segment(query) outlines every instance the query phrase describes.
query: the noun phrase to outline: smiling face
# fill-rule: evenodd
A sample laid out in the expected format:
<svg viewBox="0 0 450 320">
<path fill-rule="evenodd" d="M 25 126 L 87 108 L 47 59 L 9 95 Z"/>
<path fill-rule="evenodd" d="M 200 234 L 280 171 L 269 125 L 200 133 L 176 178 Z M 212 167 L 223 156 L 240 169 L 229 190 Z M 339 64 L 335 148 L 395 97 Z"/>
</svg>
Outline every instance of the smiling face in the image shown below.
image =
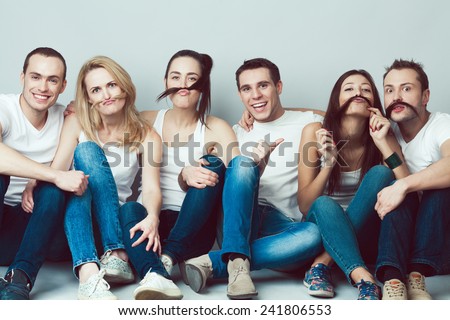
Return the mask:
<svg viewBox="0 0 450 320">
<path fill-rule="evenodd" d="M 171 63 L 168 72 L 166 80 L 165 78 L 166 89 L 175 88 L 181 88 L 177 92 L 171 95 L 169 95 L 174 107 L 187 108 L 192 107 L 196 108 L 198 102 L 200 97 L 200 91 L 196 90 L 186 90 L 201 78 L 202 73 L 200 63 L 195 59 L 188 56 L 183 56 L 174 59 Z"/>
<path fill-rule="evenodd" d="M 48 57 L 38 54 L 36 54 L 30 57 L 28 66 L 25 72 L 21 74 L 21 80 L 23 85 L 23 89 L 21 99 L 21 106 L 28 110 L 33 110 L 36 112 L 45 112 L 56 103 L 59 96 L 64 90 L 66 86 L 66 82 L 64 78 L 64 72 L 65 70 L 63 62 L 59 59 L 55 57 Z"/>
<path fill-rule="evenodd" d="M 282 84 L 281 80 L 275 84 L 271 78 L 270 71 L 266 68 L 258 68 L 243 71 L 239 76 L 239 94 L 242 101 L 247 110 L 254 118 L 257 122 L 268 122 L 273 121 L 279 118 L 283 115 L 283 108 L 282 108 L 279 95 L 282 93 Z"/>
<path fill-rule="evenodd" d="M 384 80 L 384 106 L 389 112 L 391 119 L 396 122 L 403 122 L 411 120 L 415 118 L 424 116 L 426 113 L 426 106 L 429 100 L 430 89 L 423 90 L 416 71 L 412 69 L 392 69 L 386 76 Z"/>
<path fill-rule="evenodd" d="M 349 106 L 346 112 L 347 115 L 355 115 L 370 116 L 370 112 L 368 108 L 374 105 L 374 96 L 372 87 L 370 83 L 363 75 L 359 74 L 355 74 L 346 78 L 342 84 L 339 97 L 339 105 L 342 106 L 351 99 Z M 366 102 L 369 101 L 370 103 Z"/>
<path fill-rule="evenodd" d="M 106 69 L 102 68 L 97 68 L 88 72 L 85 77 L 84 81 L 87 93 L 89 103 L 94 106 L 101 115 L 112 115 L 123 111 L 125 103 L 125 98 L 118 98 L 123 95 L 122 89 L 118 86 L 116 81 Z"/>
</svg>

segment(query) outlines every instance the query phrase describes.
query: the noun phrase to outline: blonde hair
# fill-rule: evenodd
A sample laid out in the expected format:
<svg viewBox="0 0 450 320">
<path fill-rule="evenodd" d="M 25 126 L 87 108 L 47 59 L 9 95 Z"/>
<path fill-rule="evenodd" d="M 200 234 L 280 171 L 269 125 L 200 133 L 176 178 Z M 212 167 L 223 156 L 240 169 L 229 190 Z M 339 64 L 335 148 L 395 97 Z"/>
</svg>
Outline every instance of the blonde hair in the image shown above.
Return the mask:
<svg viewBox="0 0 450 320">
<path fill-rule="evenodd" d="M 105 56 L 97 56 L 89 59 L 82 67 L 77 78 L 75 107 L 76 113 L 83 131 L 87 139 L 91 140 L 101 145 L 96 132 L 101 128 L 102 122 L 100 115 L 93 105 L 89 101 L 88 92 L 85 82 L 85 78 L 90 71 L 101 68 L 105 69 L 114 79 L 122 90 L 122 94 L 113 98 L 120 99 L 125 99 L 124 111 L 125 111 L 124 138 L 119 140 L 119 145 L 131 144 L 131 148 L 136 148 L 136 142 L 143 143 L 148 132 L 152 130 L 150 125 L 140 114 L 135 105 L 136 95 L 136 89 L 129 74 L 116 62 L 110 58 Z"/>
</svg>

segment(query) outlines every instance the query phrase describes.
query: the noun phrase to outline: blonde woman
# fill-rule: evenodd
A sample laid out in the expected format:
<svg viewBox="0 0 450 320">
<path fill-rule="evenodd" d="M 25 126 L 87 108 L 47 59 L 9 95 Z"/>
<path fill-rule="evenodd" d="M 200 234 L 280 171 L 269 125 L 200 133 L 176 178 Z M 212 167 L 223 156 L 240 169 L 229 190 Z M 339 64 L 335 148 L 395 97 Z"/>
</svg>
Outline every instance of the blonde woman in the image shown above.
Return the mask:
<svg viewBox="0 0 450 320">
<path fill-rule="evenodd" d="M 136 91 L 129 75 L 121 66 L 108 57 L 98 56 L 87 61 L 80 70 L 77 83 L 75 107 L 75 115 L 70 115 L 66 118 L 61 137 L 61 142 L 52 166 L 68 170 L 72 162 L 75 168 L 90 176 L 88 188 L 82 196 L 72 196 L 68 202 L 65 220 L 65 229 L 72 255 L 74 272 L 80 281 L 78 299 L 117 299 L 110 291 L 108 282 L 128 283 L 135 280 L 124 248 L 119 220 L 119 213 L 138 210 L 145 211 L 149 221 L 157 221 L 161 204 L 161 194 L 159 184 L 159 166 L 161 159 L 161 138 L 140 115 L 135 106 Z M 139 168 L 139 157 L 142 164 L 142 204 L 135 202 L 125 202 L 131 194 L 131 187 Z M 160 251 L 159 235 L 150 222 L 144 231 L 150 239 L 148 247 L 155 251 Z M 94 239 L 100 237 L 104 253 L 100 260 L 98 256 Z"/>
</svg>

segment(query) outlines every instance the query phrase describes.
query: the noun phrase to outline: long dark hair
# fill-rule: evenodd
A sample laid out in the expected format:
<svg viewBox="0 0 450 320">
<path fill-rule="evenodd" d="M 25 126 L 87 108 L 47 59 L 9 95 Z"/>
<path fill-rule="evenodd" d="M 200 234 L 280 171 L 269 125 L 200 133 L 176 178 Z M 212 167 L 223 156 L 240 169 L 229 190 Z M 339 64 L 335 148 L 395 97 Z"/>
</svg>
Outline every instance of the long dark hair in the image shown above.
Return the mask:
<svg viewBox="0 0 450 320">
<path fill-rule="evenodd" d="M 213 64 L 213 60 L 210 56 L 206 54 L 202 54 L 192 50 L 180 50 L 172 56 L 167 65 L 164 78 L 167 80 L 168 74 L 171 64 L 176 58 L 183 57 L 190 57 L 196 60 L 200 65 L 202 74 L 200 78 L 190 87 L 186 89 L 191 90 L 198 90 L 202 93 L 197 106 L 198 117 L 203 125 L 207 125 L 205 123 L 206 115 L 209 114 L 211 107 L 211 90 L 210 75 Z M 157 97 L 157 102 L 164 98 L 178 91 L 181 88 L 171 88 L 166 90 Z"/>
<path fill-rule="evenodd" d="M 339 102 L 340 93 L 343 82 L 350 76 L 355 75 L 361 75 L 369 81 L 372 89 L 374 100 L 373 107 L 379 109 L 382 114 L 384 114 L 379 94 L 372 77 L 366 70 L 350 70 L 341 75 L 333 87 L 330 97 L 327 110 L 324 118 L 323 127 L 332 132 L 334 141 L 339 146 L 340 141 L 344 141 L 347 137 L 341 136 L 341 127 L 344 111 Z M 369 133 L 369 124 L 368 120 L 365 124 L 365 129 L 363 132 L 363 140 L 365 143 L 364 151 L 361 157 L 362 163 L 359 183 L 370 168 L 382 162 L 382 154 L 375 145 Z M 341 173 L 341 164 L 346 163 L 338 153 L 338 157 L 337 162 L 332 171 L 328 183 L 328 194 L 332 195 L 335 191 L 340 189 Z"/>
</svg>

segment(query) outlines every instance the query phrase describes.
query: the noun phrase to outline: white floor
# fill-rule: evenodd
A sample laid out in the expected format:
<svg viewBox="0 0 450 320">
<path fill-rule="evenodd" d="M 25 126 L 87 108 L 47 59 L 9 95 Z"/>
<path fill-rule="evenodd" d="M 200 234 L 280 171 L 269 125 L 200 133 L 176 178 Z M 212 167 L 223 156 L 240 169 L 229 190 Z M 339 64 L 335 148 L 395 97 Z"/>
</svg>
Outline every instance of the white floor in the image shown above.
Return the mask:
<svg viewBox="0 0 450 320">
<path fill-rule="evenodd" d="M 72 273 L 71 263 L 45 263 L 40 272 L 31 294 L 31 299 L 38 300 L 72 300 L 76 299 L 78 284 L 77 280 Z M 302 283 L 303 275 L 290 275 L 269 270 L 252 271 L 252 277 L 259 294 L 257 299 L 264 300 L 297 300 L 318 299 L 309 296 L 305 288 Z M 179 274 L 178 267 L 174 267 L 173 279 L 183 292 L 185 300 L 224 300 L 228 299 L 226 295 L 226 280 L 213 280 L 209 282 L 207 288 L 200 294 L 195 293 L 187 286 L 183 282 Z M 427 288 L 435 300 L 450 300 L 450 275 L 426 278 Z M 333 272 L 333 280 L 335 285 L 336 295 L 334 299 L 345 300 L 354 300 L 357 296 L 357 290 L 350 285 L 339 270 L 335 269 Z M 112 292 L 121 300 L 128 300 L 133 299 L 133 292 L 138 283 L 122 286 L 116 286 L 111 288 Z M 6 267 L 0 267 L 0 276 L 4 275 L 6 271 Z"/>
</svg>

